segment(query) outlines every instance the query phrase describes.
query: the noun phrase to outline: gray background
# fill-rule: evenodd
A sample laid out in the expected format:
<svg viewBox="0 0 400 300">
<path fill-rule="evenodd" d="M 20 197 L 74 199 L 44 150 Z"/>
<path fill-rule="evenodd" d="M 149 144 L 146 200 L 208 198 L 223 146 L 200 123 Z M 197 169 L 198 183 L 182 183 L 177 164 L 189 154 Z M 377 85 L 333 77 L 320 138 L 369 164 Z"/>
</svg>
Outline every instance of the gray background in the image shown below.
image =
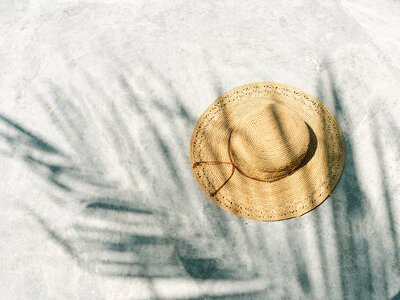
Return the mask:
<svg viewBox="0 0 400 300">
<path fill-rule="evenodd" d="M 7 1 L 0 2 L 0 172 L 0 299 L 190 299 L 389 299 L 400 296 L 399 220 L 400 98 L 400 2 L 393 1 L 230 1 Z M 282 82 L 302 89 L 317 97 L 334 112 L 344 132 L 346 143 L 346 162 L 343 175 L 332 196 L 316 209 L 300 218 L 281 222 L 265 223 L 243 219 L 220 209 L 203 195 L 192 176 L 188 158 L 189 140 L 196 120 L 207 106 L 223 92 L 239 85 L 257 81 Z"/>
</svg>

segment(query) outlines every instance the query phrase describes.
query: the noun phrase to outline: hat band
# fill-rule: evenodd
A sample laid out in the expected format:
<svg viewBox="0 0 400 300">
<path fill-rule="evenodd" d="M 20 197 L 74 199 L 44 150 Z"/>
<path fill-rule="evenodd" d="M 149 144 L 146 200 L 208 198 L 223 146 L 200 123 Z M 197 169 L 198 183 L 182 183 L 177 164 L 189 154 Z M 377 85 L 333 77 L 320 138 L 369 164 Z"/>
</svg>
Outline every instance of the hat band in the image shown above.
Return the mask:
<svg viewBox="0 0 400 300">
<path fill-rule="evenodd" d="M 292 171 L 286 170 L 286 174 L 284 174 L 279 177 L 268 180 L 263 180 L 249 176 L 242 171 L 233 163 L 230 152 L 230 142 L 228 144 L 228 153 L 230 162 L 214 161 L 203 161 L 195 162 L 192 166 L 193 169 L 197 167 L 203 165 L 201 164 L 216 165 L 225 164 L 232 165 L 232 170 L 230 175 L 221 186 L 212 193 L 210 193 L 210 196 L 215 196 L 228 182 L 233 176 L 236 169 L 240 174 L 250 179 L 262 182 L 273 182 L 279 180 L 292 174 L 297 168 L 294 168 Z M 230 137 L 229 140 L 230 141 Z"/>
</svg>

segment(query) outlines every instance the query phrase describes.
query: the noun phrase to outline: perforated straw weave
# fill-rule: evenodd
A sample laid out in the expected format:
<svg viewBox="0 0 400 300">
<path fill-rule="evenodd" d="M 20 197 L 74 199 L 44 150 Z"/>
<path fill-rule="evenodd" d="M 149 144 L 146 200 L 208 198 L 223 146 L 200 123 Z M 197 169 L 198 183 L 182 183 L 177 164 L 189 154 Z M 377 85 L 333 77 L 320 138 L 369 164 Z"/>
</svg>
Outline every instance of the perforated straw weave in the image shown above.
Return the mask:
<svg viewBox="0 0 400 300">
<path fill-rule="evenodd" d="M 301 216 L 322 203 L 331 193 L 338 181 L 344 167 L 345 147 L 343 135 L 337 120 L 327 107 L 316 98 L 296 88 L 283 84 L 266 82 L 243 85 L 228 91 L 215 100 L 200 117 L 194 129 L 190 144 L 190 159 L 194 176 L 203 192 L 220 207 L 242 217 L 265 221 L 275 221 Z"/>
</svg>

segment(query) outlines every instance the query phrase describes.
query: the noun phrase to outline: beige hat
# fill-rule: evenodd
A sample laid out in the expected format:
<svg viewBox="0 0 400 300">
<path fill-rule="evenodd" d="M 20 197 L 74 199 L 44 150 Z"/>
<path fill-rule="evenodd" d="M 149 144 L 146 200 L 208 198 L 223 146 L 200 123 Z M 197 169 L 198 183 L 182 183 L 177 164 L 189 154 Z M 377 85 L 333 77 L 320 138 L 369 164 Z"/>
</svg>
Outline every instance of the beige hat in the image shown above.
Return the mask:
<svg viewBox="0 0 400 300">
<path fill-rule="evenodd" d="M 274 221 L 301 216 L 322 203 L 331 193 L 338 181 L 344 167 L 345 147 L 343 135 L 337 120 L 327 107 L 316 98 L 296 88 L 283 84 L 268 82 L 261 82 L 244 85 L 228 91 L 215 100 L 200 117 L 194 129 L 190 144 L 190 159 L 194 176 L 204 193 L 219 206 L 242 217 L 265 221 Z"/>
</svg>

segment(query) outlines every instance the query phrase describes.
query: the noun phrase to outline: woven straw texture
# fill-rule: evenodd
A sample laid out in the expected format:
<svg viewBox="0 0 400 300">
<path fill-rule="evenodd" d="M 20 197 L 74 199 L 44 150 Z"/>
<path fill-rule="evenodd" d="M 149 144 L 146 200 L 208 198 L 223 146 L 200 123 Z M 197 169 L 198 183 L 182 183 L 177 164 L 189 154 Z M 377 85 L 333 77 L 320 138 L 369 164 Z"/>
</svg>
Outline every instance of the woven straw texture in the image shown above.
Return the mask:
<svg viewBox="0 0 400 300">
<path fill-rule="evenodd" d="M 322 203 L 330 194 L 337 183 L 344 167 L 345 147 L 342 131 L 335 117 L 324 104 L 314 97 L 296 88 L 283 84 L 262 82 L 244 85 L 228 91 L 215 100 L 200 117 L 194 129 L 190 144 L 190 158 L 194 176 L 204 193 L 220 207 L 242 217 L 265 221 L 275 221 L 301 216 Z"/>
</svg>

